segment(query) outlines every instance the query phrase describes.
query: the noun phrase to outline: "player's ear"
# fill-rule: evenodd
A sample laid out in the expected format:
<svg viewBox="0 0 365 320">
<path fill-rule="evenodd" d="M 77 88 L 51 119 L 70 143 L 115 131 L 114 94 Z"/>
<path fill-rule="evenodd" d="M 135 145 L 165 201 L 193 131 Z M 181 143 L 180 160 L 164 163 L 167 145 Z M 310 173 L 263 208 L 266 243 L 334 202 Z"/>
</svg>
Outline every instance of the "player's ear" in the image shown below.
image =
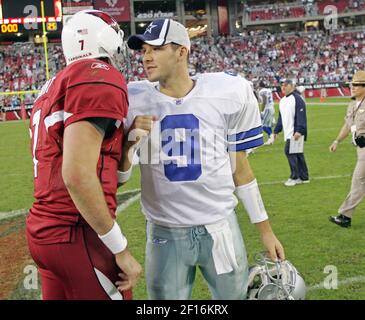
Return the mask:
<svg viewBox="0 0 365 320">
<path fill-rule="evenodd" d="M 181 58 L 183 60 L 187 60 L 188 58 L 189 53 L 187 48 L 183 46 L 182 45 L 179 49 L 179 58 Z"/>
</svg>

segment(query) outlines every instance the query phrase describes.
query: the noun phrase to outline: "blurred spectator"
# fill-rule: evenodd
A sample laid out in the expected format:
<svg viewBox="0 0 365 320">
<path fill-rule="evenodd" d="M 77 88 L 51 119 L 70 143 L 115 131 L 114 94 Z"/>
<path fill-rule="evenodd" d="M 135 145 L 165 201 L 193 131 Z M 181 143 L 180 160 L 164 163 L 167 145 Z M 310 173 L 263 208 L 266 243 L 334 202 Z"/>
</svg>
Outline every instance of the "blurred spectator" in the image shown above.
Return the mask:
<svg viewBox="0 0 365 320">
<path fill-rule="evenodd" d="M 0 107 L 0 121 L 5 121 L 5 110 L 3 105 L 1 104 Z M 2 103 L 2 101 L 0 101 L 0 103 Z"/>
<path fill-rule="evenodd" d="M 13 45 L 0 47 L 0 61 L 3 65 L 0 71 L 0 92 L 22 91 L 31 90 L 40 90 L 46 79 L 44 55 L 43 47 L 36 46 L 32 43 L 17 43 Z M 48 47 L 49 63 L 49 71 L 51 77 L 66 64 L 65 63 L 62 53 L 61 46 L 50 44 Z M 20 107 L 20 95 L 16 95 L 14 96 L 6 96 L 2 99 L 5 107 Z M 36 95 L 28 93 L 24 96 L 25 104 L 32 104 Z"/>
<path fill-rule="evenodd" d="M 325 8 L 328 6 L 335 6 L 338 13 L 358 11 L 365 10 L 365 0 L 325 0 L 316 2 L 308 0 L 278 3 L 262 3 L 259 5 L 244 5 L 244 15 L 252 21 L 273 20 L 293 18 L 297 18 L 306 16 L 314 16 L 320 14 L 324 14 Z"/>
<path fill-rule="evenodd" d="M 346 75 L 365 69 L 365 28 L 361 31 L 349 32 L 342 30 L 334 34 L 329 34 L 319 31 L 313 33 L 299 34 L 270 33 L 266 31 L 254 31 L 246 32 L 239 36 L 224 36 L 212 38 L 206 37 L 200 37 L 192 39 L 192 48 L 189 60 L 190 64 L 189 69 L 191 75 L 204 72 L 217 72 L 225 70 L 234 71 L 245 75 L 248 80 L 260 79 L 273 86 L 279 86 L 278 79 L 290 77 L 298 79 L 298 85 L 328 82 L 339 82 L 349 80 Z M 18 43 L 11 46 L 0 47 L 0 63 L 2 67 L 0 71 L 0 92 L 6 92 L 18 90 L 39 90 L 46 80 L 45 66 L 43 48 L 30 43 Z M 65 64 L 60 44 L 50 44 L 48 49 L 50 76 L 54 75 L 59 70 L 63 68 Z M 128 68 L 128 81 L 134 81 L 146 78 L 142 63 L 142 57 L 139 52 L 133 51 Z M 19 96 L 7 96 L 2 98 L 5 107 L 17 106 L 19 102 Z M 28 94 L 24 96 L 25 104 L 33 104 L 36 94 Z"/>
</svg>

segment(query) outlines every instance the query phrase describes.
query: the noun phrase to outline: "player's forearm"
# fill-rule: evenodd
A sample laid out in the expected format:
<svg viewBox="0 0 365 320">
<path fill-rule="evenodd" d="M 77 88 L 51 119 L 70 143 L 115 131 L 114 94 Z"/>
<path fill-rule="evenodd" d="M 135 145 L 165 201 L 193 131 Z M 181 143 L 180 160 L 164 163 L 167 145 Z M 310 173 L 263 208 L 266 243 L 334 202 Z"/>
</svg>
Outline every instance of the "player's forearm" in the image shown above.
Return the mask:
<svg viewBox="0 0 365 320">
<path fill-rule="evenodd" d="M 347 125 L 346 122 L 341 129 L 336 139 L 334 140 L 337 141 L 339 144 L 342 141 L 347 137 L 351 130 Z"/>
<path fill-rule="evenodd" d="M 236 187 L 252 182 L 255 178 L 255 177 L 251 168 L 245 152 L 238 152 L 234 153 L 231 153 L 230 156 L 231 162 L 232 172 L 234 183 Z"/>
<path fill-rule="evenodd" d="M 273 232 L 269 221 L 268 219 L 261 222 L 255 224 L 255 225 L 261 236 L 267 235 L 268 234 L 272 234 Z"/>
<path fill-rule="evenodd" d="M 119 187 L 127 182 L 130 178 L 132 174 L 134 153 L 135 153 L 134 148 L 132 147 L 123 146 L 121 161 L 119 162 L 117 174 L 118 176 L 118 187 Z"/>
<path fill-rule="evenodd" d="M 109 213 L 109 209 L 106 203 L 105 197 L 99 180 L 94 170 L 91 172 L 85 168 L 80 166 L 80 167 L 75 166 L 72 170 L 66 171 L 63 174 L 64 182 L 75 205 L 83 217 L 94 230 L 100 235 L 107 233 L 112 228 L 113 220 Z"/>
<path fill-rule="evenodd" d="M 128 171 L 131 167 L 132 165 L 134 154 L 134 150 L 133 146 L 128 146 L 130 145 L 126 144 L 123 147 L 122 156 L 121 160 L 119 163 L 118 170 L 124 172 Z"/>
</svg>

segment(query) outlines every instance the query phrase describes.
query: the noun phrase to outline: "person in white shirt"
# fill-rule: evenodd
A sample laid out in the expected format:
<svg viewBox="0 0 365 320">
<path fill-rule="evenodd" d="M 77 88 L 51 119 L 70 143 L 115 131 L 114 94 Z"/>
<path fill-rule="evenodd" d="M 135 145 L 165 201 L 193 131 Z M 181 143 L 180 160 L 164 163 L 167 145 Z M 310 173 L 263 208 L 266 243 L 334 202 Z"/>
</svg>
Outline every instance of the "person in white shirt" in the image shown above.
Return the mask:
<svg viewBox="0 0 365 320">
<path fill-rule="evenodd" d="M 305 102 L 298 92 L 295 89 L 295 80 L 289 79 L 283 79 L 281 82 L 281 90 L 286 95 L 280 100 L 279 107 L 279 117 L 274 132 L 274 139 L 276 139 L 278 134 L 283 130 L 284 134 L 285 147 L 284 151 L 289 163 L 291 173 L 289 178 L 283 185 L 290 187 L 304 183 L 309 183 L 309 177 L 308 170 L 304 155 L 304 150 L 295 151 L 291 148 L 291 144 L 293 144 L 300 139 L 306 140 L 307 136 L 307 129 L 306 106 Z"/>
<path fill-rule="evenodd" d="M 285 260 L 283 247 L 272 231 L 256 180 L 246 157 L 245 150 L 263 144 L 263 136 L 258 105 L 248 81 L 240 77 L 224 73 L 201 74 L 191 78 L 188 73 L 188 58 L 190 50 L 189 36 L 184 26 L 170 19 L 161 19 L 151 22 L 144 34 L 131 36 L 128 40 L 128 46 L 135 50 L 142 50 L 144 67 L 149 80 L 129 83 L 129 113 L 125 125 L 126 136 L 124 146 L 126 152 L 119 168 L 119 183 L 125 183 L 132 172 L 131 161 L 135 149 L 139 148 L 141 174 L 141 207 L 147 221 L 147 236 L 145 270 L 148 295 L 150 299 L 190 299 L 197 267 L 201 270 L 214 299 L 245 299 L 247 293 L 248 267 L 246 251 L 235 212 L 238 198 L 243 204 L 251 220 L 259 230 L 263 244 L 272 260 Z"/>
<path fill-rule="evenodd" d="M 274 105 L 274 101 L 271 89 L 267 88 L 266 82 L 260 81 L 259 86 L 260 112 L 261 110 L 262 118 L 262 123 L 264 132 L 266 132 L 268 136 L 268 139 L 265 145 L 269 145 L 273 144 L 274 140 L 274 137 L 272 132 L 272 128 L 274 120 L 275 112 Z"/>
</svg>

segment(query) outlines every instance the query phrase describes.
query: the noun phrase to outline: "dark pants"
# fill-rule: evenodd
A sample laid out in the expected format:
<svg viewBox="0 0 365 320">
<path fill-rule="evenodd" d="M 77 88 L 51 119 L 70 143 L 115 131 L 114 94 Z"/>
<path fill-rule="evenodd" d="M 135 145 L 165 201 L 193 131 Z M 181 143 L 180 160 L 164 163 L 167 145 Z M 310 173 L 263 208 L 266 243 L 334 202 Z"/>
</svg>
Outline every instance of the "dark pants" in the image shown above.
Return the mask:
<svg viewBox="0 0 365 320">
<path fill-rule="evenodd" d="M 304 156 L 304 153 L 290 154 L 289 153 L 290 139 L 286 140 L 284 152 L 288 159 L 289 164 L 291 172 L 290 178 L 293 179 L 309 180 L 308 170 Z"/>
</svg>

